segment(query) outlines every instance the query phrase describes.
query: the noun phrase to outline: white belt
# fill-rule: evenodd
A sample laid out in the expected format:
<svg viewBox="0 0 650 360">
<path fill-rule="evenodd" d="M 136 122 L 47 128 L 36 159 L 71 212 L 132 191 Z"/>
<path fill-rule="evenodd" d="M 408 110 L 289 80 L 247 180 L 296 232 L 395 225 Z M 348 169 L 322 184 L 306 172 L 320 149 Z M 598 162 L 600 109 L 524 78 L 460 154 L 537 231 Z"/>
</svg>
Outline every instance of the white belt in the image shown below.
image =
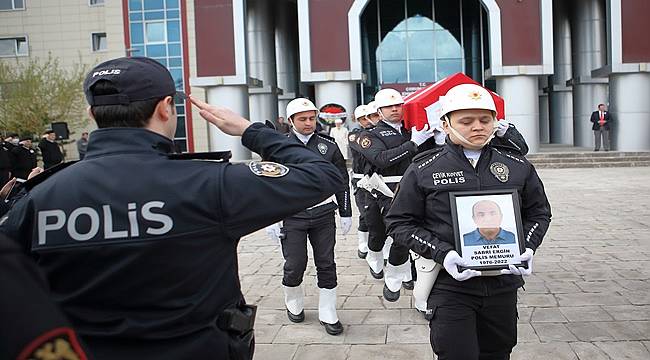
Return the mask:
<svg viewBox="0 0 650 360">
<path fill-rule="evenodd" d="M 382 180 L 386 183 L 398 183 L 401 181 L 402 177 L 403 176 L 381 176 Z"/>
<path fill-rule="evenodd" d="M 359 179 L 363 178 L 364 174 L 353 173 L 352 176 L 353 179 Z"/>
</svg>

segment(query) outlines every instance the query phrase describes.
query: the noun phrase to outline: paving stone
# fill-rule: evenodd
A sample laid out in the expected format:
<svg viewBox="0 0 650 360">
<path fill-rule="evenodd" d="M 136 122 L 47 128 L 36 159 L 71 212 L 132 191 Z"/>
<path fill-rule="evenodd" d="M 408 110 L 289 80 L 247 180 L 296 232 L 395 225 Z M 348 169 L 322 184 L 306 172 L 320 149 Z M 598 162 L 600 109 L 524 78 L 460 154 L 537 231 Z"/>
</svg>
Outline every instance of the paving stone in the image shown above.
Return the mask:
<svg viewBox="0 0 650 360">
<path fill-rule="evenodd" d="M 283 360 L 292 359 L 295 353 L 298 348 L 298 345 L 290 344 L 257 344 L 256 342 L 254 355 L 253 360 Z"/>
<path fill-rule="evenodd" d="M 571 322 L 577 322 L 600 321 L 610 321 L 615 319 L 601 307 L 597 306 L 576 306 L 574 307 L 559 307 L 559 309 L 566 318 Z"/>
<path fill-rule="evenodd" d="M 342 360 L 346 360 L 350 349 L 350 345 L 303 345 L 298 348 L 292 360 L 319 360 L 323 359 Z"/>
<path fill-rule="evenodd" d="M 599 326 L 599 323 L 589 322 L 576 322 L 567 324 L 567 328 L 581 341 L 585 341 L 589 342 L 598 341 L 615 340 L 614 336 L 609 332 L 606 328 Z"/>
<path fill-rule="evenodd" d="M 429 326 L 425 325 L 388 325 L 388 333 L 386 343 L 390 344 L 393 343 L 400 344 L 423 343 L 430 344 Z"/>
<path fill-rule="evenodd" d="M 282 325 L 268 325 L 256 324 L 254 331 L 255 337 L 255 343 L 271 343 L 278 332 L 281 326 Z"/>
<path fill-rule="evenodd" d="M 387 310 L 383 309 L 381 310 L 370 310 L 368 315 L 364 321 L 365 324 L 394 324 L 400 322 L 400 311 L 402 310 L 396 309 L 391 309 Z"/>
<path fill-rule="evenodd" d="M 399 310 L 400 312 L 400 321 L 399 323 L 403 325 L 408 324 L 423 324 L 428 325 L 429 321 L 425 319 L 422 313 L 413 308 L 414 309 L 403 309 Z"/>
<path fill-rule="evenodd" d="M 535 308 L 533 307 L 525 307 L 520 304 L 518 304 L 518 310 L 517 308 L 518 316 L 518 323 L 529 323 L 532 313 Z"/>
<path fill-rule="evenodd" d="M 603 309 L 608 313 L 616 320 L 650 320 L 650 305 L 616 305 L 614 306 L 603 306 Z"/>
<path fill-rule="evenodd" d="M 555 323 L 562 322 L 567 322 L 567 319 L 563 315 L 558 308 L 535 308 L 532 314 L 531 322 L 551 322 Z"/>
<path fill-rule="evenodd" d="M 371 309 L 369 310 L 378 309 L 382 309 L 384 308 L 381 301 L 380 301 L 379 297 L 375 296 L 365 296 L 363 297 L 348 297 L 343 305 L 342 309 Z"/>
<path fill-rule="evenodd" d="M 555 297 L 551 294 L 522 294 L 519 300 L 522 305 L 537 307 L 554 307 L 558 305 Z"/>
<path fill-rule="evenodd" d="M 569 343 L 563 342 L 553 342 L 551 343 L 526 343 L 518 344 L 513 350 L 511 356 L 511 360 L 576 360 L 577 356 L 573 351 Z"/>
<path fill-rule="evenodd" d="M 346 327 L 345 334 L 344 343 L 349 344 L 385 344 L 387 335 L 387 325 L 351 325 Z"/>
<path fill-rule="evenodd" d="M 534 342 L 538 343 L 539 339 L 535 331 L 530 324 L 518 324 L 517 327 L 518 343 L 523 342 Z"/>
<path fill-rule="evenodd" d="M 429 344 L 392 344 L 388 345 L 352 345 L 348 360 L 369 360 L 373 359 L 392 360 L 402 360 L 406 359 L 411 360 L 429 360 L 433 359 L 433 352 Z"/>
<path fill-rule="evenodd" d="M 577 356 L 579 360 L 609 360 L 610 357 L 606 355 L 603 351 L 591 343 L 587 342 L 576 342 L 574 343 L 570 343 L 570 346 Z"/>
<path fill-rule="evenodd" d="M 622 296 L 629 300 L 629 302 L 635 305 L 650 305 L 650 291 L 646 290 L 646 291 L 621 291 Z"/>
<path fill-rule="evenodd" d="M 342 344 L 344 340 L 344 336 L 332 336 L 327 334 L 322 326 L 317 322 L 313 322 L 311 323 L 306 323 L 286 325 L 282 326 L 274 339 L 274 343 L 281 343 L 290 344 L 294 343 L 299 344 Z"/>
<path fill-rule="evenodd" d="M 556 297 L 558 300 L 560 306 L 576 306 L 599 305 L 616 305 L 629 304 L 629 301 L 624 297 L 617 293 L 585 293 L 563 294 L 557 294 Z"/>
<path fill-rule="evenodd" d="M 572 293 L 581 292 L 581 290 L 574 282 L 562 281 L 549 281 L 545 283 L 545 287 L 548 288 L 549 292 L 554 294 L 563 293 Z"/>
<path fill-rule="evenodd" d="M 646 360 L 650 358 L 650 353 L 646 347 L 641 342 L 598 342 L 594 344 L 604 351 L 609 356 L 613 359 Z"/>
<path fill-rule="evenodd" d="M 532 325 L 535 331 L 539 338 L 543 342 L 549 342 L 556 341 L 560 342 L 565 341 L 563 342 L 577 341 L 576 337 L 566 328 L 564 324 L 554 323 L 536 323 Z"/>
</svg>

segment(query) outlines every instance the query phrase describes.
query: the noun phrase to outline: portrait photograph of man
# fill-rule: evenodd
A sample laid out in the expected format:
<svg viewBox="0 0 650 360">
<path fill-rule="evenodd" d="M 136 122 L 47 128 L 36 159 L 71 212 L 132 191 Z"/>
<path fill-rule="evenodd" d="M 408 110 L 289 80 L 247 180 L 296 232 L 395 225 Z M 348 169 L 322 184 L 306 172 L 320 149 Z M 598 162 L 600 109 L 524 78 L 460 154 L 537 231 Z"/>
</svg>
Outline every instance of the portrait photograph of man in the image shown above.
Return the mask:
<svg viewBox="0 0 650 360">
<path fill-rule="evenodd" d="M 465 246 L 489 245 L 496 244 L 512 244 L 516 243 L 516 238 L 514 233 L 502 228 L 503 217 L 503 213 L 499 205 L 495 202 L 491 200 L 478 200 L 472 207 L 472 218 L 476 227 L 474 230 L 463 235 L 463 241 Z"/>
</svg>

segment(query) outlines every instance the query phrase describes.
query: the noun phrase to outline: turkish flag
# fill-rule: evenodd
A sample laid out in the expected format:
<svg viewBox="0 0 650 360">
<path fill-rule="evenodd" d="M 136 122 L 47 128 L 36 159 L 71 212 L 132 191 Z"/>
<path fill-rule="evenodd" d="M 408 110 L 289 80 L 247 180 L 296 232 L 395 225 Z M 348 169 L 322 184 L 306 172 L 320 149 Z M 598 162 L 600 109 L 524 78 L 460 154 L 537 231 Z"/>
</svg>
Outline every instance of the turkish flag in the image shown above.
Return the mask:
<svg viewBox="0 0 650 360">
<path fill-rule="evenodd" d="M 419 90 L 409 95 L 405 98 L 404 109 L 404 124 L 408 130 L 414 126 L 421 130 L 425 124 L 429 123 L 436 127 L 439 122 L 440 117 L 438 100 L 440 96 L 444 95 L 452 88 L 457 85 L 464 84 L 472 84 L 481 85 L 463 73 L 456 73 L 437 82 L 429 86 Z M 497 120 L 505 119 L 505 102 L 503 98 L 488 89 L 494 100 L 497 112 Z"/>
</svg>

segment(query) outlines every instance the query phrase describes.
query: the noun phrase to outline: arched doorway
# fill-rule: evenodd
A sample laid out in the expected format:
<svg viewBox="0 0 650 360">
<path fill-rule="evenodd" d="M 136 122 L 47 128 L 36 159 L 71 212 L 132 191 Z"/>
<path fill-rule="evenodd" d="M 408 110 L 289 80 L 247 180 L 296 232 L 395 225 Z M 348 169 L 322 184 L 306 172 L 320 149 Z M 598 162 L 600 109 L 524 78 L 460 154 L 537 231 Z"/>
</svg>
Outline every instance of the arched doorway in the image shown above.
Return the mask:
<svg viewBox="0 0 650 360">
<path fill-rule="evenodd" d="M 363 101 L 367 103 L 375 92 L 382 87 L 392 87 L 407 92 L 425 84 L 430 84 L 456 72 L 463 72 L 479 82 L 483 82 L 483 72 L 489 65 L 487 14 L 478 0 L 370 0 L 364 10 L 360 20 L 363 70 L 367 77 L 366 81 L 363 85 Z"/>
</svg>

